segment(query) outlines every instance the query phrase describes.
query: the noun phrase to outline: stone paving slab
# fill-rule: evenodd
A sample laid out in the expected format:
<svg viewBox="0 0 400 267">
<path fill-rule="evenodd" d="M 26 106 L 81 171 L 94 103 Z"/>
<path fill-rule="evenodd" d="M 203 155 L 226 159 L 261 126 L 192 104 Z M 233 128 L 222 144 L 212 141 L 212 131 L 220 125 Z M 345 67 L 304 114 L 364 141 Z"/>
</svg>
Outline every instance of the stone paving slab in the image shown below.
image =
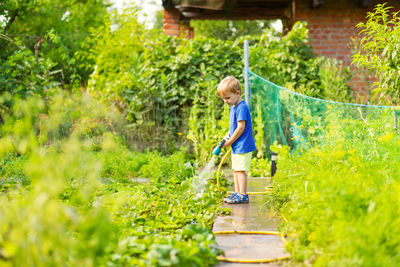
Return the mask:
<svg viewBox="0 0 400 267">
<path fill-rule="evenodd" d="M 288 255 L 286 254 L 282 242 L 278 236 L 256 235 L 217 235 L 216 240 L 218 243 L 220 248 L 225 251 L 225 257 L 229 258 L 252 259 L 267 259 L 281 257 Z M 238 263 L 220 262 L 218 266 L 234 266 L 237 264 L 240 264 L 236 266 L 243 266 L 243 263 Z M 263 266 L 281 266 L 278 262 L 269 263 L 257 264 Z"/>
<path fill-rule="evenodd" d="M 279 219 L 270 216 L 270 211 L 264 206 L 265 195 L 250 195 L 250 204 L 223 204 L 223 207 L 227 207 L 231 208 L 231 214 L 227 216 L 218 216 L 215 221 L 213 227 L 214 232 L 220 231 L 233 230 L 264 231 L 277 231 L 277 228 L 280 223 Z M 264 259 L 284 257 L 289 255 L 285 250 L 282 242 L 279 236 L 270 235 L 228 234 L 216 235 L 216 240 L 220 248 L 223 249 L 227 258 L 254 259 Z M 269 185 L 269 179 L 261 178 L 248 178 L 248 192 L 260 192 L 265 191 L 265 187 Z M 282 266 L 279 262 L 255 264 L 220 262 L 217 266 L 241 267 L 248 266 Z"/>
</svg>

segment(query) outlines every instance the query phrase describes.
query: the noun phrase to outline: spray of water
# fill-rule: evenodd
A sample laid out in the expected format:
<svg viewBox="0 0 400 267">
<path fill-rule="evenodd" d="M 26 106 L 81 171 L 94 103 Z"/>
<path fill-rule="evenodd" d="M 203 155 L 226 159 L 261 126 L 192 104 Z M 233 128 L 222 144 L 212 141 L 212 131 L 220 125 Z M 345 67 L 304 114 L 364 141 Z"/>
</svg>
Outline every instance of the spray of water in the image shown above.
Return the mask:
<svg viewBox="0 0 400 267">
<path fill-rule="evenodd" d="M 204 193 L 206 191 L 207 179 L 208 177 L 209 179 L 213 172 L 213 169 L 216 158 L 214 154 L 211 159 L 208 163 L 203 169 L 197 177 L 194 177 L 193 181 L 192 186 L 194 193 L 196 193 L 196 197 L 201 197 Z"/>
</svg>

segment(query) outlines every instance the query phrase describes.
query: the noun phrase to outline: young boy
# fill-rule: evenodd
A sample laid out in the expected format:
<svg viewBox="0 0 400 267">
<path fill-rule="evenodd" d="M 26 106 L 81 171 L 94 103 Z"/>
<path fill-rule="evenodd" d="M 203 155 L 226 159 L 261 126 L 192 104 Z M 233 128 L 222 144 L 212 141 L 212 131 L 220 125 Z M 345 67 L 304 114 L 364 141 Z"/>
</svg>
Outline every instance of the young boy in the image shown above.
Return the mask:
<svg viewBox="0 0 400 267">
<path fill-rule="evenodd" d="M 233 204 L 249 203 L 249 198 L 247 194 L 247 173 L 250 169 L 251 157 L 252 151 L 256 150 L 255 142 L 253 137 L 250 111 L 246 102 L 241 99 L 241 87 L 239 81 L 235 78 L 231 76 L 228 76 L 219 83 L 217 91 L 218 96 L 222 98 L 224 102 L 230 106 L 230 110 L 229 131 L 224 138 L 226 140 L 224 147 L 232 146 L 232 167 L 234 175 L 234 180 L 235 190 L 232 195 L 224 199 L 225 202 Z"/>
</svg>

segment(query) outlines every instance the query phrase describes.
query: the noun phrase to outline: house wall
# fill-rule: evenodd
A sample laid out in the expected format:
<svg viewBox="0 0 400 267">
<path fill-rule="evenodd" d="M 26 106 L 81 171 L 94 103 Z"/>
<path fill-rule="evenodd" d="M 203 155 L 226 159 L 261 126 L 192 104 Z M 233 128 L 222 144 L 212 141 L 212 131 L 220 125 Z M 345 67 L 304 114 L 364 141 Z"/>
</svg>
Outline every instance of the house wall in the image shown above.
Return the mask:
<svg viewBox="0 0 400 267">
<path fill-rule="evenodd" d="M 386 2 L 396 10 L 400 9 L 399 1 L 373 1 L 373 6 L 365 8 L 360 6 L 361 1 L 349 0 L 325 0 L 324 4 L 316 8 L 312 8 L 309 0 L 296 0 L 295 21 L 306 21 L 308 24 L 309 33 L 314 51 L 318 54 L 332 58 L 336 58 L 343 61 L 345 66 L 350 66 L 354 71 L 354 67 L 351 66 L 352 56 L 355 46 L 351 39 L 360 37 L 359 32 L 360 29 L 355 26 L 359 23 L 366 21 L 367 12 L 372 11 L 375 5 L 381 3 Z M 369 89 L 371 82 L 367 75 L 360 72 L 355 72 L 350 83 L 356 94 L 361 98 L 360 101 L 365 102 L 368 96 Z"/>
</svg>

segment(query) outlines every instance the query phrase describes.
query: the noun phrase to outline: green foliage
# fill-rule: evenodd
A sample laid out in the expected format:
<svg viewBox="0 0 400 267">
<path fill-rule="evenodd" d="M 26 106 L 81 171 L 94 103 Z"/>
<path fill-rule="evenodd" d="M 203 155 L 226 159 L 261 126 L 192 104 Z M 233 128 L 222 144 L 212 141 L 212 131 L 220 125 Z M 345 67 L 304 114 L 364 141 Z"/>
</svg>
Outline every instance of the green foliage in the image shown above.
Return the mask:
<svg viewBox="0 0 400 267">
<path fill-rule="evenodd" d="M 166 152 L 176 150 L 177 147 L 188 145 L 183 136 L 188 136 L 193 143 L 195 153 L 201 163 L 205 162 L 212 148 L 224 135 L 219 132 L 221 128 L 215 126 L 221 117 L 218 111 L 222 106 L 213 92 L 218 82 L 227 75 L 232 75 L 242 80 L 242 54 L 243 38 L 235 42 L 198 38 L 187 40 L 161 35 L 156 32 L 147 31 L 136 21 L 136 11 L 122 15 L 116 30 L 110 31 L 108 26 L 100 29 L 94 41 L 96 69 L 92 75 L 89 85 L 90 92 L 104 102 L 112 103 L 122 111 L 130 123 L 126 129 L 127 140 L 140 150 L 151 148 Z M 320 70 L 323 60 L 314 56 L 311 46 L 307 44 L 308 40 L 307 30 L 304 24 L 296 24 L 293 30 L 284 37 L 280 37 L 278 32 L 269 31 L 261 36 L 251 36 L 250 64 L 253 71 L 280 85 L 287 85 L 299 92 L 318 97 L 344 97 L 347 87 L 339 83 L 346 80 L 339 70 L 330 64 Z M 340 93 L 335 94 L 340 87 Z"/>
<path fill-rule="evenodd" d="M 95 71 L 91 78 L 90 85 L 90 91 L 99 98 L 107 102 L 112 103 L 124 111 L 129 122 L 129 139 L 142 146 L 137 148 L 156 148 L 163 151 L 170 151 L 183 142 L 181 136 L 186 136 L 186 130 L 190 108 L 196 96 L 199 95 L 199 100 L 210 99 L 206 97 L 216 82 L 229 74 L 234 75 L 241 79 L 240 49 L 231 43 L 225 43 L 212 39 L 202 39 L 186 40 L 157 34 L 153 32 L 145 31 L 143 27 L 136 22 L 136 13 L 131 14 L 127 13 L 121 23 L 118 29 L 112 32 L 106 32 L 98 38 L 96 49 L 98 54 Z M 118 51 L 118 56 L 113 55 Z M 206 106 L 206 102 L 201 104 Z"/>
<path fill-rule="evenodd" d="M 342 114 L 333 112 L 328 118 L 330 123 L 326 129 L 328 137 L 326 145 L 310 149 L 300 154 L 289 154 L 289 147 L 276 145 L 270 149 L 278 153 L 278 169 L 273 182 L 274 189 L 268 197 L 269 204 L 287 220 L 279 229 L 287 235 L 289 243 L 286 247 L 296 261 L 308 262 L 315 266 L 397 266 L 400 262 L 394 247 L 399 246 L 400 240 L 395 236 L 398 231 L 396 224 L 399 215 L 398 198 L 394 196 L 393 190 L 399 186 L 398 169 L 399 138 L 391 129 L 392 110 L 388 112 L 380 117 L 369 116 L 362 119 L 343 120 Z M 360 114 L 367 112 L 360 109 Z"/>
<path fill-rule="evenodd" d="M 379 101 L 384 102 L 398 103 L 400 99 L 400 92 L 398 88 L 400 84 L 399 77 L 399 60 L 400 20 L 397 12 L 389 13 L 390 8 L 384 4 L 378 4 L 375 8 L 373 12 L 369 12 L 367 16 L 367 22 L 356 25 L 361 29 L 360 33 L 362 37 L 360 44 L 360 51 L 354 55 L 353 62 L 363 67 L 369 69 L 371 75 L 376 78 L 373 100 L 379 95 Z"/>
<path fill-rule="evenodd" d="M 117 107 L 122 108 L 124 103 L 120 95 L 122 88 L 127 89 L 133 86 L 135 82 L 135 77 L 142 64 L 141 55 L 144 49 L 143 43 L 145 42 L 146 37 L 144 33 L 144 26 L 138 23 L 136 19 L 137 13 L 136 9 L 128 9 L 121 17 L 115 16 L 113 20 L 115 29 L 111 31 L 111 21 L 107 24 L 99 28 L 89 37 L 94 45 L 93 50 L 95 52 L 88 55 L 89 59 L 95 61 L 96 66 L 89 83 L 89 89 L 93 95 L 98 97 L 103 100 L 107 99 L 110 103 L 114 102 Z"/>
<path fill-rule="evenodd" d="M 164 17 L 163 12 L 163 10 L 158 10 L 156 13 L 155 17 L 156 17 L 153 28 L 157 30 L 160 30 L 161 31 L 163 27 L 163 19 L 164 21 L 163 15 Z"/>
<path fill-rule="evenodd" d="M 321 81 L 321 86 L 324 90 L 323 91 L 323 99 L 325 99 L 345 103 L 351 102 L 351 88 L 348 84 L 351 78 L 349 67 L 343 67 L 341 62 L 335 59 L 331 59 L 327 58 L 321 65 L 319 70 L 319 74 Z"/>
<path fill-rule="evenodd" d="M 212 248 L 216 244 L 209 228 L 217 208 L 219 194 L 216 189 L 215 185 L 205 194 L 199 196 L 193 188 L 194 179 L 190 178 L 193 174 L 193 167 L 186 162 L 182 167 L 183 154 L 179 153 L 168 158 L 164 158 L 152 153 L 147 155 L 150 162 L 141 165 L 142 174 L 155 175 L 150 177 L 150 183 L 133 184 L 122 187 L 117 184 L 111 184 L 114 193 L 105 196 L 105 206 L 113 209 L 114 221 L 123 235 L 120 238 L 118 247 L 112 255 L 112 263 L 119 265 L 152 266 L 160 266 L 164 263 L 179 266 L 207 266 L 216 262 L 215 256 L 220 252 Z M 180 171 L 176 166 L 181 166 Z"/>
<path fill-rule="evenodd" d="M 253 132 L 256 146 L 257 150 L 257 154 L 255 158 L 254 156 L 251 161 L 250 172 L 250 176 L 255 177 L 270 177 L 270 163 L 268 158 L 264 158 L 265 155 L 269 156 L 266 150 L 266 143 L 264 130 L 265 128 L 265 124 L 263 119 L 262 102 L 260 98 L 262 96 L 256 95 L 256 103 L 254 108 L 252 122 L 253 120 Z"/>
<path fill-rule="evenodd" d="M 262 114 L 262 107 L 260 99 L 260 95 L 257 96 L 255 111 L 252 113 L 256 115 L 252 118 L 253 124 L 253 129 L 255 142 L 257 150 L 257 158 L 263 158 L 264 156 L 265 150 L 264 129 L 264 124 Z"/>
<path fill-rule="evenodd" d="M 251 161 L 250 172 L 250 176 L 253 177 L 270 177 L 271 169 L 271 163 L 268 158 L 260 157 L 262 158 L 253 157 Z"/>
<path fill-rule="evenodd" d="M 250 47 L 250 62 L 251 70 L 266 79 L 281 86 L 290 86 L 300 93 L 310 96 L 319 97 L 323 97 L 323 88 L 321 88 L 321 81 L 319 75 L 319 67 L 323 59 L 315 57 L 314 53 L 309 41 L 308 31 L 305 23 L 296 22 L 291 31 L 281 38 L 276 31 L 271 30 L 262 35 L 259 39 L 249 40 L 255 45 Z"/>
<path fill-rule="evenodd" d="M 189 122 L 189 130 L 187 138 L 193 142 L 195 157 L 201 165 L 205 164 L 210 159 L 212 150 L 217 144 L 226 134 L 229 130 L 229 107 L 223 104 L 215 92 L 216 84 L 212 82 L 204 85 L 197 93 L 190 113 Z"/>
<path fill-rule="evenodd" d="M 214 239 L 212 233 L 204 228 L 193 225 L 187 225 L 184 229 L 180 230 L 173 236 L 160 236 L 154 235 L 138 236 L 130 236 L 120 242 L 120 249 L 117 254 L 113 255 L 112 264 L 118 266 L 122 265 L 141 266 L 207 266 L 214 265 L 218 262 L 214 255 L 220 252 L 210 247 L 215 245 Z"/>
<path fill-rule="evenodd" d="M 49 108 L 48 120 L 41 121 L 40 113 L 45 114 L 44 102 L 36 98 L 30 97 L 26 101 L 18 100 L 13 107 L 13 113 L 8 116 L 1 128 L 1 155 L 17 152 L 22 155 L 24 160 L 23 173 L 30 182 L 29 188 L 18 186 L 5 192 L 1 196 L 0 252 L 2 264 L 21 265 L 59 265 L 68 264 L 97 265 L 105 259 L 107 249 L 113 246 L 115 236 L 110 218 L 101 208 L 93 206 L 94 194 L 102 187 L 97 178 L 102 167 L 91 154 L 90 139 L 80 141 L 77 135 L 51 135 L 62 125 L 64 112 L 63 98 L 55 97 Z M 59 195 L 70 188 L 74 190 L 73 196 L 69 197 L 69 204 L 60 201 Z M 56 144 L 50 147 L 49 139 Z M 2 183 L 2 188 L 8 185 Z M 15 160 L 16 164 L 21 160 Z"/>
<path fill-rule="evenodd" d="M 0 81 L 3 85 L 1 92 L 4 94 L 6 92 L 22 96 L 33 95 L 39 95 L 43 94 L 57 84 L 52 79 L 50 69 L 55 65 L 50 60 L 40 59 L 36 59 L 31 51 L 24 47 L 16 47 L 15 52 L 6 59 L 1 65 Z"/>
<path fill-rule="evenodd" d="M 12 105 L 12 96 L 18 96 L 22 98 L 29 96 L 40 96 L 46 99 L 51 95 L 53 90 L 52 88 L 58 85 L 54 77 L 55 72 L 49 71 L 56 65 L 48 59 L 37 59 L 30 50 L 22 46 L 17 46 L 15 43 L 13 53 L 8 56 L 0 65 L 0 85 L 1 83 L 0 92 L 3 96 L 0 102 L 0 121 L 4 121 L 5 116 L 9 113 Z"/>
<path fill-rule="evenodd" d="M 296 22 L 291 31 L 281 38 L 280 33 L 271 29 L 259 38 L 252 38 L 246 37 L 250 42 L 250 65 L 251 71 L 272 82 L 278 85 L 308 96 L 339 101 L 351 101 L 350 89 L 348 82 L 351 77 L 348 68 L 343 68 L 340 61 L 316 56 L 313 51 L 308 34 L 308 30 L 305 22 Z"/>
<path fill-rule="evenodd" d="M 29 180 L 24 171 L 24 167 L 26 163 L 26 157 L 22 156 L 18 156 L 15 154 L 10 154 L 3 157 L 0 161 L 0 182 L 2 185 L 1 190 L 7 190 L 12 187 L 18 184 L 27 185 L 29 184 Z"/>
<path fill-rule="evenodd" d="M 108 14 L 106 9 L 108 5 L 102 0 L 83 1 L 61 0 L 52 1 L 42 0 L 4 0 L 0 5 L 0 15 L 3 21 L 0 33 L 5 34 L 12 39 L 16 40 L 24 46 L 35 52 L 38 57 L 42 57 L 55 63 L 51 70 L 60 70 L 56 77 L 58 82 L 70 84 L 74 82 L 78 82 L 85 83 L 88 78 L 89 72 L 81 67 L 85 63 L 74 56 L 77 51 L 90 51 L 92 47 L 88 46 L 82 47 L 81 43 L 86 39 L 92 28 L 96 28 L 103 24 L 107 18 Z M 4 59 L 14 53 L 13 44 L 0 37 L 0 46 L 3 48 L 0 53 L 0 58 Z"/>
<path fill-rule="evenodd" d="M 11 113 L 7 115 L 0 132 L 0 265 L 36 265 L 45 266 L 64 265 L 95 266 L 112 265 L 159 266 L 163 264 L 179 266 L 208 266 L 216 263 L 216 256 L 221 252 L 214 248 L 216 244 L 210 228 L 219 204 L 219 194 L 214 184 L 210 184 L 210 190 L 202 194 L 195 190 L 194 167 L 183 152 L 164 157 L 157 153 L 134 153 L 126 148 L 121 138 L 115 135 L 114 126 L 118 118 L 113 109 L 102 105 L 85 95 L 70 95 L 59 91 L 46 102 L 36 97 L 29 97 L 25 100 L 15 100 Z M 144 176 L 149 177 L 149 183 L 131 178 Z"/>
<path fill-rule="evenodd" d="M 242 36 L 254 35 L 260 35 L 264 33 L 270 26 L 270 21 L 262 20 L 253 20 L 249 21 L 243 20 L 240 21 L 236 20 L 190 20 L 190 26 L 193 27 L 195 35 L 208 38 L 215 38 L 221 40 L 234 40 Z"/>
</svg>

